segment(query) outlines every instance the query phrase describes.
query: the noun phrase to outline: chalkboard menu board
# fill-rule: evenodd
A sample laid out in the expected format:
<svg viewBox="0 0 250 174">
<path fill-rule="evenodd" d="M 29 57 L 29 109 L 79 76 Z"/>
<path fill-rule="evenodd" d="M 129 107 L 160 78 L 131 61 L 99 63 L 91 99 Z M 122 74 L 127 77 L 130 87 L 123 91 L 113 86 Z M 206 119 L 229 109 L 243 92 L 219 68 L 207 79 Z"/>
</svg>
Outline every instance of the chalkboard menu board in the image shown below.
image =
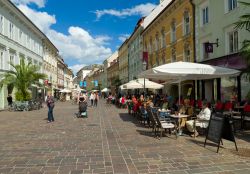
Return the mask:
<svg viewBox="0 0 250 174">
<path fill-rule="evenodd" d="M 210 121 L 207 135 L 206 139 L 207 139 L 216 143 L 220 143 L 221 138 L 222 134 L 224 121 L 224 117 L 222 116 L 219 117 L 218 115 L 212 115 Z"/>
<path fill-rule="evenodd" d="M 205 141 L 204 146 L 205 147 L 207 139 L 213 142 L 218 144 L 217 149 L 217 153 L 218 153 L 220 145 L 220 141 L 222 144 L 222 139 L 227 139 L 225 140 L 233 141 L 235 144 L 236 150 L 238 151 L 236 143 L 234 136 L 233 129 L 233 121 L 228 117 L 220 113 L 215 113 L 217 114 L 212 115 L 210 119 L 209 125 Z"/>
</svg>

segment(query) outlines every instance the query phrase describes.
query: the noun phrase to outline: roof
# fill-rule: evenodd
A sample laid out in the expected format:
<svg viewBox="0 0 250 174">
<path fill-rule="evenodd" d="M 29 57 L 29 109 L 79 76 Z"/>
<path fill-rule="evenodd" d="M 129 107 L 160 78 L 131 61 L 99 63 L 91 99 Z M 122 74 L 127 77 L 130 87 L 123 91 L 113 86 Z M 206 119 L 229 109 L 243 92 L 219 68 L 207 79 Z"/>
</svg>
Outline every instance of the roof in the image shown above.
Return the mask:
<svg viewBox="0 0 250 174">
<path fill-rule="evenodd" d="M 168 6 L 172 4 L 175 0 L 165 0 L 162 2 L 154 9 L 152 11 L 147 17 L 146 16 L 143 23 L 144 31 L 142 33 L 152 24 L 163 11 L 165 11 L 165 8 L 166 10 Z"/>
<path fill-rule="evenodd" d="M 52 46 L 56 48 L 57 52 L 58 50 L 56 47 L 44 33 L 30 20 L 20 9 L 16 7 L 14 3 L 13 3 L 9 0 L 5 0 L 7 1 L 2 1 L 0 2 L 7 4 L 5 5 L 10 5 L 8 6 L 15 8 L 13 9 L 17 10 L 17 13 L 26 19 L 26 23 L 27 22 L 33 26 L 37 33 L 39 33 L 42 38 L 47 40 Z"/>
</svg>

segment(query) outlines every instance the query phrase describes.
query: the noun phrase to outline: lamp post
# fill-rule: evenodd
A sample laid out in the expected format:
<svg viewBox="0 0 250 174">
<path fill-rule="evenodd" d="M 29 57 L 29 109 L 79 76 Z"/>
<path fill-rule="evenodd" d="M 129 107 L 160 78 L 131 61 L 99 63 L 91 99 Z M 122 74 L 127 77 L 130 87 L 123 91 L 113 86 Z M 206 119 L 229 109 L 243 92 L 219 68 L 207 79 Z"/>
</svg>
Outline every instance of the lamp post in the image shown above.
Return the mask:
<svg viewBox="0 0 250 174">
<path fill-rule="evenodd" d="M 146 71 L 147 66 L 147 62 L 144 60 L 142 64 L 143 64 L 143 71 Z M 146 97 L 145 94 L 145 75 L 144 77 L 144 89 L 143 93 L 144 95 L 144 99 Z"/>
</svg>

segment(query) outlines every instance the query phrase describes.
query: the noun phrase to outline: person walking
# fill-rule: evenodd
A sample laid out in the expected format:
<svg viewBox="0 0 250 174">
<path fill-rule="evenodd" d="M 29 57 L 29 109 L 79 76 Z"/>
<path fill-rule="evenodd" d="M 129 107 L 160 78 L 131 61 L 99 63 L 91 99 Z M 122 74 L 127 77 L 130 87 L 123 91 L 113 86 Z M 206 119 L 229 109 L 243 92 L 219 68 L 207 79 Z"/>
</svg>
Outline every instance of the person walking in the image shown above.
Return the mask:
<svg viewBox="0 0 250 174">
<path fill-rule="evenodd" d="M 92 92 L 90 96 L 91 103 L 91 107 L 93 107 L 94 97 L 94 93 Z"/>
<path fill-rule="evenodd" d="M 99 100 L 99 96 L 97 91 L 94 95 L 94 106 L 98 107 L 97 106 Z"/>
<path fill-rule="evenodd" d="M 47 95 L 46 103 L 48 107 L 48 123 L 55 121 L 53 115 L 53 111 L 55 104 L 54 97 L 51 95 L 51 91 L 49 91 Z"/>
</svg>

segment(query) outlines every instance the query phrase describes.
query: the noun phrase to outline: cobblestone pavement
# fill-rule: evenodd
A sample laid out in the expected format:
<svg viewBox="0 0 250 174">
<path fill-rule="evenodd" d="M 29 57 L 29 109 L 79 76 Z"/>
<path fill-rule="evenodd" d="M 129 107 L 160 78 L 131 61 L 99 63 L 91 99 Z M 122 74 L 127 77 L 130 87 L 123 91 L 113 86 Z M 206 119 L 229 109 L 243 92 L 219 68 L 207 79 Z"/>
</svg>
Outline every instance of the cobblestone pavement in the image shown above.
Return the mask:
<svg viewBox="0 0 250 174">
<path fill-rule="evenodd" d="M 127 114 L 126 109 L 118 109 L 113 106 L 107 106 L 102 100 L 97 108 L 88 108 L 89 118 L 75 118 L 74 114 L 77 110 L 77 106 L 69 103 L 56 103 L 55 114 L 55 122 L 51 123 L 46 123 L 47 108 L 38 111 L 22 112 L 0 112 L 0 173 L 24 173 L 45 174 L 49 173 L 56 174 L 69 173 L 73 174 L 86 173 L 104 173 L 109 174 L 128 173 L 133 174 L 142 173 L 177 174 L 200 173 L 236 174 L 250 173 L 250 157 L 242 157 L 250 151 L 249 135 L 238 135 L 237 142 L 240 151 L 242 151 L 243 156 L 236 153 L 232 142 L 225 141 L 223 146 L 218 154 L 216 152 L 216 147 L 210 142 L 206 148 L 203 147 L 204 137 L 200 137 L 196 139 L 186 136 L 178 137 L 177 141 L 174 136 L 165 136 L 160 140 L 153 138 L 151 130 L 140 125 L 134 117 Z"/>
</svg>

